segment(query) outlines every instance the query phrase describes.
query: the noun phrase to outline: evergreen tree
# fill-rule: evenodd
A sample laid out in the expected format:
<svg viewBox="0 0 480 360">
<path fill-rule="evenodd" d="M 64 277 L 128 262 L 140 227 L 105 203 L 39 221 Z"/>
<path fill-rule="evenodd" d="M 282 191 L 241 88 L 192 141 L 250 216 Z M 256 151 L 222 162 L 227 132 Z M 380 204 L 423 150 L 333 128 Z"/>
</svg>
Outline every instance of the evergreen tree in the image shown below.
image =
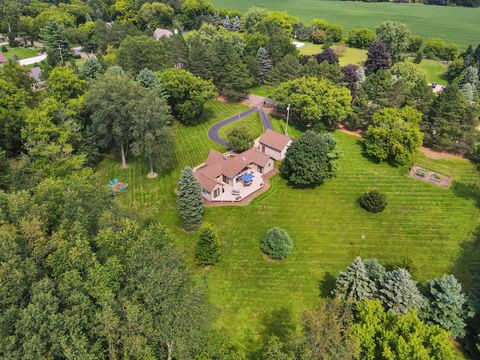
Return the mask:
<svg viewBox="0 0 480 360">
<path fill-rule="evenodd" d="M 232 27 L 232 31 L 237 32 L 241 31 L 240 30 L 240 24 L 241 26 L 240 20 L 238 16 L 235 16 L 234 21 Z"/>
<path fill-rule="evenodd" d="M 411 277 L 410 273 L 404 269 L 396 269 L 386 273 L 381 282 L 379 293 L 380 300 L 385 308 L 399 315 L 408 313 L 410 309 L 414 307 L 419 308 L 423 305 L 423 298 L 418 289 L 415 281 Z"/>
<path fill-rule="evenodd" d="M 388 53 L 385 43 L 380 40 L 374 40 L 371 44 L 368 50 L 367 59 L 365 63 L 365 67 L 368 73 L 373 73 L 381 69 L 388 69 L 391 63 L 389 51 Z"/>
<path fill-rule="evenodd" d="M 80 68 L 79 74 L 82 79 L 89 81 L 91 81 L 97 78 L 102 73 L 103 69 L 101 62 L 97 59 L 87 59 L 82 65 Z"/>
<path fill-rule="evenodd" d="M 44 41 L 44 46 L 47 53 L 47 61 L 50 66 L 55 66 L 58 64 L 63 64 L 67 61 L 72 58 L 72 54 L 71 47 L 68 40 L 66 35 L 64 26 L 58 23 L 54 20 L 48 20 L 45 26 L 42 30 L 41 37 Z"/>
<path fill-rule="evenodd" d="M 178 182 L 178 205 L 180 216 L 180 222 L 184 229 L 188 231 L 194 231 L 201 225 L 203 217 L 203 199 L 201 185 L 195 177 L 191 168 L 185 166 Z"/>
<path fill-rule="evenodd" d="M 227 14 L 223 22 L 223 26 L 224 26 L 226 30 L 230 31 L 231 29 L 231 22 L 228 14 Z"/>
<path fill-rule="evenodd" d="M 428 323 L 432 324 L 436 324 L 448 331 L 456 338 L 463 338 L 466 333 L 465 327 L 466 327 L 465 319 L 472 315 L 470 310 L 467 305 L 468 301 L 467 297 L 463 294 L 461 285 L 453 275 L 444 275 L 443 277 L 427 282 L 424 293 L 426 300 L 419 316 Z"/>
<path fill-rule="evenodd" d="M 188 59 L 188 70 L 193 73 L 193 74 L 206 80 L 211 80 L 215 78 L 215 61 L 216 57 L 212 47 L 208 44 L 203 43 L 201 39 L 195 37 L 189 44 Z"/>
<path fill-rule="evenodd" d="M 278 84 L 282 82 L 292 80 L 299 77 L 301 75 L 302 67 L 297 57 L 291 54 L 288 54 L 280 60 L 275 66 L 272 71 L 271 75 L 271 79 L 274 84 Z"/>
<path fill-rule="evenodd" d="M 155 73 L 149 69 L 145 68 L 138 73 L 136 77 L 136 81 L 145 88 L 152 90 L 158 96 L 163 99 L 167 99 L 168 95 L 165 91 L 162 86 L 161 81 Z"/>
<path fill-rule="evenodd" d="M 355 303 L 357 303 L 374 296 L 377 290 L 374 282 L 368 277 L 368 273 L 362 260 L 360 257 L 356 257 L 353 263 L 347 268 L 346 272 L 341 272 L 337 278 L 334 294 L 340 297 L 349 300 Z"/>
<path fill-rule="evenodd" d="M 202 266 L 209 265 L 213 265 L 217 263 L 221 260 L 221 254 L 220 243 L 216 232 L 212 225 L 208 224 L 204 224 L 201 229 L 200 233 L 196 247 L 195 254 L 196 263 Z"/>
<path fill-rule="evenodd" d="M 378 262 L 378 260 L 373 258 L 374 259 L 367 259 L 364 261 L 364 265 L 367 273 L 367 276 L 376 283 L 382 279 L 386 272 L 386 271 L 385 267 Z"/>
<path fill-rule="evenodd" d="M 252 82 L 248 69 L 246 65 L 230 43 L 222 41 L 223 45 L 223 50 L 215 52 L 219 55 L 218 60 L 221 65 L 214 67 L 217 69 L 222 69 L 217 72 L 216 77 L 217 78 L 216 83 L 220 90 L 228 99 L 235 100 L 241 99 L 246 93 Z"/>
<path fill-rule="evenodd" d="M 269 81 L 270 79 L 270 73 L 272 69 L 273 66 L 272 61 L 267 51 L 264 47 L 260 47 L 257 52 L 256 58 L 258 62 L 258 69 L 257 76 L 260 83 L 264 83 Z"/>
</svg>

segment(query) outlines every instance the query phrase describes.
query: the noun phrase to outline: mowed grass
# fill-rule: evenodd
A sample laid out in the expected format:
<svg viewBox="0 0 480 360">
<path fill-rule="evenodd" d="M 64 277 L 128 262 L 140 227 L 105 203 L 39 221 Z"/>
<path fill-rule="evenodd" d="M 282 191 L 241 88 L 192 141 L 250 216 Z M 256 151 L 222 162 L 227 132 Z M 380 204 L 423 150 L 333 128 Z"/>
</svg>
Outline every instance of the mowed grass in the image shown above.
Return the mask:
<svg viewBox="0 0 480 360">
<path fill-rule="evenodd" d="M 228 135 L 231 130 L 237 126 L 242 125 L 246 127 L 256 138 L 262 134 L 264 130 L 258 113 L 253 113 L 242 119 L 233 123 L 231 123 L 223 127 L 219 131 L 219 135 L 222 139 L 227 140 Z"/>
<path fill-rule="evenodd" d="M 334 45 L 332 48 L 336 51 L 339 58 L 339 62 L 342 67 L 349 64 L 355 64 L 362 65 L 367 59 L 367 50 L 348 47 L 341 45 Z"/>
<path fill-rule="evenodd" d="M 478 195 L 479 175 L 475 166 L 466 160 L 430 160 L 419 154 L 416 161 L 419 165 L 453 177 L 455 186 L 448 190 L 406 177 L 406 169 L 375 163 L 364 157 L 358 138 L 336 131 L 335 136 L 343 153 L 337 177 L 314 189 L 294 189 L 277 175 L 271 179 L 271 189 L 246 206 L 213 207 L 205 209 L 205 220 L 215 225 L 222 242 L 223 258 L 221 263 L 206 271 L 193 266 L 195 273 L 207 276 L 211 301 L 220 309 L 217 324 L 230 330 L 235 340 L 249 351 L 258 349 L 268 334 L 282 334 L 299 330 L 299 319 L 304 310 L 313 306 L 331 290 L 335 276 L 349 265 L 357 255 L 367 258 L 375 257 L 385 264 L 392 264 L 407 258 L 415 265 L 415 275 L 420 282 L 452 271 L 469 287 L 468 268 L 478 248 L 471 248 L 480 216 L 475 199 Z M 98 172 L 106 182 L 111 177 L 122 177 L 131 185 L 127 191 L 117 196 L 121 204 L 145 216 L 153 218 L 165 224 L 176 236 L 179 245 L 185 252 L 187 260 L 191 263 L 197 234 L 184 233 L 179 226 L 174 190 L 181 168 L 186 165 L 195 166 L 204 160 L 210 148 L 222 150 L 207 138 L 207 130 L 213 123 L 245 110 L 245 106 L 228 104 L 213 101 L 208 104 L 204 122 L 190 128 L 178 124 L 174 126 L 177 142 L 177 167 L 171 172 L 153 180 L 146 179 L 147 168 L 141 161 L 131 161 L 128 170 L 120 170 L 118 159 L 111 155 L 100 164 Z M 294 249 L 290 257 L 280 262 L 269 261 L 260 252 L 260 240 L 271 226 L 280 226 L 288 232 L 294 241 Z M 387 195 L 388 208 L 381 214 L 370 214 L 360 208 L 356 201 L 362 193 L 376 188 Z M 277 132 L 285 129 L 281 119 L 272 119 Z M 289 125 L 289 134 L 295 137 L 302 132 Z"/>
<path fill-rule="evenodd" d="M 27 58 L 34 57 L 38 55 L 38 50 L 30 48 L 14 47 L 16 48 L 14 48 L 7 46 L 8 51 L 6 52 L 2 52 L 3 55 L 9 59 L 15 60 L 21 60 Z"/>
<path fill-rule="evenodd" d="M 420 64 L 418 64 L 421 70 L 425 73 L 428 84 L 434 82 L 436 83 L 446 85 L 447 81 L 441 77 L 447 70 L 447 66 L 440 61 L 427 59 L 423 59 Z"/>
<path fill-rule="evenodd" d="M 447 41 L 457 43 L 461 48 L 465 48 L 470 44 L 478 44 L 478 25 L 480 21 L 480 8 L 473 8 L 442 6 L 435 6 L 419 4 L 371 3 L 358 1 L 304 0 L 293 1 L 289 0 L 212 0 L 217 7 L 244 11 L 253 6 L 262 7 L 273 10 L 284 11 L 307 22 L 315 18 L 322 18 L 334 23 L 340 24 L 343 28 L 345 38 L 351 28 L 373 28 L 383 21 L 390 20 L 400 21 L 407 24 L 414 34 L 427 38 L 440 37 Z"/>
<path fill-rule="evenodd" d="M 249 93 L 256 95 L 270 98 L 273 96 L 275 89 L 275 87 L 270 85 L 264 84 L 251 88 L 249 91 Z"/>
</svg>

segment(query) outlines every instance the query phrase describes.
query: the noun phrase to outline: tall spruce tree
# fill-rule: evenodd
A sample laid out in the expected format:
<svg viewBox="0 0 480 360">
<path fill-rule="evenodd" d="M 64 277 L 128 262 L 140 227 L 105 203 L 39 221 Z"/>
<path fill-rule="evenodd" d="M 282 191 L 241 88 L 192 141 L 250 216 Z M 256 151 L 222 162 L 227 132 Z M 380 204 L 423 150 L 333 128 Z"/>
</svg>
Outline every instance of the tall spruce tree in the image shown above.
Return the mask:
<svg viewBox="0 0 480 360">
<path fill-rule="evenodd" d="M 64 26 L 58 23 L 54 20 L 48 20 L 41 32 L 41 37 L 44 41 L 44 47 L 47 53 L 47 61 L 49 65 L 54 66 L 59 64 L 63 64 L 67 61 L 73 56 L 69 42 L 66 35 Z"/>
<path fill-rule="evenodd" d="M 462 292 L 462 286 L 452 274 L 427 282 L 424 293 L 426 299 L 419 315 L 422 319 L 431 324 L 436 324 L 448 331 L 456 338 L 463 338 L 466 333 L 466 325 L 465 320 L 472 315 L 471 311 L 467 305 L 468 299 Z"/>
<path fill-rule="evenodd" d="M 151 90 L 161 98 L 163 99 L 167 99 L 168 95 L 163 88 L 161 84 L 161 81 L 157 75 L 149 69 L 145 68 L 138 73 L 136 77 L 136 81 L 145 88 Z"/>
<path fill-rule="evenodd" d="M 302 70 L 302 66 L 296 56 L 291 54 L 288 54 L 280 60 L 275 66 L 272 71 L 271 75 L 271 79 L 274 84 L 278 84 L 282 82 L 292 80 L 300 76 Z"/>
<path fill-rule="evenodd" d="M 201 187 L 199 182 L 195 177 L 191 168 L 186 166 L 183 170 L 178 183 L 178 205 L 180 216 L 180 221 L 183 228 L 188 231 L 194 231 L 201 225 L 203 217 L 203 200 Z"/>
<path fill-rule="evenodd" d="M 272 61 L 267 51 L 264 47 L 260 47 L 257 52 L 256 58 L 258 63 L 258 67 L 257 76 L 258 80 L 260 83 L 264 83 L 269 81 L 271 77 L 271 72 L 273 65 Z"/>
<path fill-rule="evenodd" d="M 418 289 L 415 281 L 411 277 L 410 273 L 404 269 L 396 269 L 386 273 L 382 279 L 379 291 L 379 298 L 385 308 L 397 314 L 398 315 L 407 314 L 412 307 L 420 308 L 422 305 L 424 300 Z"/>
<path fill-rule="evenodd" d="M 241 26 L 240 20 L 238 16 L 235 16 L 232 26 L 232 31 L 237 32 L 241 31 L 240 30 L 240 26 Z"/>
<path fill-rule="evenodd" d="M 208 265 L 212 265 L 218 263 L 221 259 L 221 253 L 220 244 L 217 233 L 211 224 L 206 224 L 202 226 L 196 247 L 195 254 L 195 259 L 197 264 L 203 266 Z"/>
<path fill-rule="evenodd" d="M 226 30 L 230 31 L 231 29 L 231 22 L 228 14 L 227 14 L 223 22 L 223 26 L 224 26 Z"/>
<path fill-rule="evenodd" d="M 347 268 L 346 272 L 341 272 L 337 278 L 336 285 L 334 293 L 341 298 L 349 300 L 355 303 L 357 303 L 369 298 L 372 298 L 377 290 L 374 281 L 369 278 L 364 263 L 360 257 L 356 257 L 353 263 Z"/>
</svg>

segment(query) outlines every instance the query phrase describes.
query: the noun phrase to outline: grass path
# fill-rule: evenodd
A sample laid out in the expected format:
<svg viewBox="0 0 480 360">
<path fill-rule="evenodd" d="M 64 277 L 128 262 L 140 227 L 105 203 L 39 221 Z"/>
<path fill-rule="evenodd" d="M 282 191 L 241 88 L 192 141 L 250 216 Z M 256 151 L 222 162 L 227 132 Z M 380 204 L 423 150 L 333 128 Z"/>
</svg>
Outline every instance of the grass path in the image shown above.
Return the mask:
<svg viewBox="0 0 480 360">
<path fill-rule="evenodd" d="M 307 22 L 314 18 L 322 18 L 328 21 L 342 25 L 345 35 L 353 28 L 373 28 L 383 21 L 388 20 L 394 20 L 406 23 L 411 29 L 414 34 L 427 38 L 438 37 L 457 44 L 462 48 L 466 48 L 470 44 L 478 45 L 478 25 L 480 21 L 480 8 L 472 8 L 415 4 L 400 4 L 387 2 L 375 3 L 356 1 L 322 0 L 300 0 L 296 1 L 286 0 L 213 0 L 214 5 L 218 7 L 244 11 L 253 6 L 262 7 L 279 11 L 284 11 Z"/>
<path fill-rule="evenodd" d="M 468 287 L 470 262 L 478 253 L 478 248 L 472 246 L 480 216 L 475 200 L 478 193 L 479 175 L 474 165 L 465 160 L 433 160 L 419 154 L 415 162 L 421 166 L 453 177 L 455 186 L 447 190 L 407 177 L 404 169 L 372 162 L 363 156 L 358 138 L 336 131 L 335 136 L 344 155 L 340 163 L 340 170 L 337 177 L 314 189 L 294 189 L 278 176 L 273 177 L 271 189 L 246 207 L 217 207 L 205 209 L 205 220 L 216 225 L 222 242 L 223 262 L 206 272 L 195 267 L 196 273 L 206 275 L 209 285 L 211 299 L 219 309 L 218 325 L 228 328 L 237 342 L 249 350 L 257 349 L 264 340 L 265 333 L 286 333 L 298 330 L 298 320 L 303 310 L 312 306 L 331 289 L 333 278 L 350 263 L 356 255 L 378 258 L 382 263 L 393 264 L 407 257 L 415 266 L 414 275 L 421 281 L 453 271 Z M 219 148 L 205 136 L 211 124 L 245 110 L 245 105 L 234 105 L 213 101 L 208 103 L 204 123 L 191 127 L 175 125 L 178 167 L 169 174 L 162 174 L 156 179 L 148 181 L 146 165 L 131 160 L 128 170 L 120 170 L 118 160 L 112 156 L 101 162 L 98 172 L 106 181 L 113 176 L 122 177 L 131 185 L 126 192 L 119 194 L 119 203 L 165 224 L 177 237 L 179 246 L 186 252 L 187 260 L 191 261 L 196 238 L 194 234 L 188 234 L 179 229 L 174 188 L 181 168 L 186 165 L 194 166 L 204 160 L 210 148 Z M 285 261 L 274 263 L 265 260 L 259 249 L 259 243 L 266 230 L 273 226 L 280 226 L 288 231 L 294 242 L 293 254 Z M 382 214 L 371 214 L 364 211 L 355 202 L 363 192 L 376 188 L 387 194 L 388 208 Z M 274 128 L 281 131 L 285 125 L 278 119 L 273 119 Z M 301 131 L 289 126 L 289 135 L 298 136 Z"/>
</svg>

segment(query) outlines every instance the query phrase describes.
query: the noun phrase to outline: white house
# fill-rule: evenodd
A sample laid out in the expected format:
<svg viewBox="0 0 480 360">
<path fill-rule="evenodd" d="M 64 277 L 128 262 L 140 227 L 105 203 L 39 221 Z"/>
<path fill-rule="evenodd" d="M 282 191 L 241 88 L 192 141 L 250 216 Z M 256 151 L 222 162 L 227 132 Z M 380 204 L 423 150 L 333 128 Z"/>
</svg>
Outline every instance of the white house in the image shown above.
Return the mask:
<svg viewBox="0 0 480 360">
<path fill-rule="evenodd" d="M 255 146 L 260 152 L 268 155 L 272 158 L 276 160 L 284 160 L 286 152 L 288 148 L 292 143 L 292 139 L 286 135 L 278 133 L 268 128 L 257 141 L 256 139 Z"/>
</svg>

